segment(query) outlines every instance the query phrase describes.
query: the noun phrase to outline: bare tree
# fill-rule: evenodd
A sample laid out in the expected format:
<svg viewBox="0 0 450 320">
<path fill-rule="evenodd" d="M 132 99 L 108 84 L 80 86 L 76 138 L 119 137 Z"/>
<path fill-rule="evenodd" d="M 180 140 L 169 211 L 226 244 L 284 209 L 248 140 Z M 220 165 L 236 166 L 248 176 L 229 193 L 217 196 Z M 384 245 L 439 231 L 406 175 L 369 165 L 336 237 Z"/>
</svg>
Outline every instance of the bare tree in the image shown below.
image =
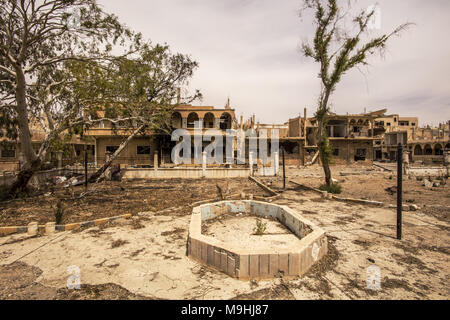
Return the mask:
<svg viewBox="0 0 450 320">
<path fill-rule="evenodd" d="M 335 0 L 304 0 L 304 10 L 310 10 L 314 12 L 314 24 L 316 28 L 313 44 L 303 43 L 302 48 L 303 54 L 314 59 L 320 66 L 319 77 L 321 81 L 321 90 L 315 116 L 318 123 L 317 139 L 321 159 L 325 175 L 325 180 L 327 187 L 332 184 L 330 165 L 332 154 L 329 144 L 326 128 L 329 111 L 330 98 L 344 74 L 348 71 L 363 65 L 368 65 L 368 57 L 378 52 L 383 52 L 390 38 L 401 33 L 409 24 L 402 24 L 390 33 L 386 34 L 364 41 L 364 36 L 368 36 L 370 23 L 375 13 L 375 8 L 369 12 L 362 11 L 352 19 L 352 28 L 345 29 L 344 20 L 349 12 Z"/>
</svg>

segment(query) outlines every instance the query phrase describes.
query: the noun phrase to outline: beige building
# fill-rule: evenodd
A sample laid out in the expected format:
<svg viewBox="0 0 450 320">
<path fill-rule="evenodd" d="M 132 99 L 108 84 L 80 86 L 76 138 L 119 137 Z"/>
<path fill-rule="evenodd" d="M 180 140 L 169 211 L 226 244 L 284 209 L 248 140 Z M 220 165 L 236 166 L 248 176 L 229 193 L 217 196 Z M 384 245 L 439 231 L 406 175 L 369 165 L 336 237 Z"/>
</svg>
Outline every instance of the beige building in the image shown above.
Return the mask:
<svg viewBox="0 0 450 320">
<path fill-rule="evenodd" d="M 79 136 L 73 135 L 69 137 L 67 134 L 61 134 L 61 143 L 48 151 L 43 167 L 48 169 L 57 167 L 59 165 L 65 166 L 84 162 L 84 149 L 85 145 L 88 152 L 88 161 L 92 163 L 94 156 L 94 147 L 93 143 L 86 141 L 82 141 Z M 12 141 L 5 138 L 0 138 L 0 172 L 12 172 L 20 170 L 20 166 L 23 161 L 20 151 L 20 141 Z M 35 124 L 31 123 L 30 128 L 33 148 L 37 154 L 46 136 L 45 132 L 40 124 Z"/>
<path fill-rule="evenodd" d="M 158 165 L 169 165 L 172 163 L 171 158 L 171 151 L 177 142 L 171 141 L 171 136 L 167 134 L 158 134 L 154 132 L 148 131 L 143 134 L 132 139 L 112 164 L 119 164 L 123 167 L 151 167 L 155 165 L 154 161 L 158 158 Z M 202 133 L 210 129 L 216 129 L 222 131 L 224 135 L 226 130 L 238 127 L 235 115 L 235 110 L 231 108 L 228 101 L 226 106 L 221 109 L 217 109 L 212 106 L 195 106 L 183 104 L 175 106 L 171 118 L 171 122 L 173 129 L 187 129 L 194 137 L 194 130 L 201 130 Z M 106 160 L 109 155 L 115 152 L 126 137 L 130 135 L 131 129 L 122 128 L 114 129 L 106 122 L 88 130 L 87 135 L 93 137 L 95 142 L 95 161 L 97 166 L 102 165 Z M 204 146 L 209 143 L 203 142 Z"/>
</svg>

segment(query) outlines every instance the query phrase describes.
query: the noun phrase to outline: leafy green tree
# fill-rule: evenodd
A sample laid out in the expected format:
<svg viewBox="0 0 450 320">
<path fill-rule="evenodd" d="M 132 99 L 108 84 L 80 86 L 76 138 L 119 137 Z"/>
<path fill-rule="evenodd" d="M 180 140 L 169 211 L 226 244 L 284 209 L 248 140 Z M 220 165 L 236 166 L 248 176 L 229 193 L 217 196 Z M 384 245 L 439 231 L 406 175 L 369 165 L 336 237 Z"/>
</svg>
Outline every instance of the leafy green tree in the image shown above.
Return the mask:
<svg viewBox="0 0 450 320">
<path fill-rule="evenodd" d="M 375 14 L 375 8 L 368 12 L 364 10 L 353 18 L 351 27 L 345 27 L 345 20 L 349 13 L 350 1 L 347 9 L 336 0 L 304 0 L 303 11 L 314 11 L 314 24 L 316 28 L 312 44 L 305 42 L 302 46 L 302 52 L 307 57 L 313 58 L 320 66 L 319 77 L 321 81 L 321 89 L 318 101 L 318 106 L 315 115 L 318 123 L 317 138 L 320 156 L 325 175 L 326 186 L 331 186 L 332 182 L 330 163 L 332 156 L 326 129 L 329 112 L 330 99 L 343 75 L 353 69 L 368 64 L 368 58 L 378 52 L 383 52 L 389 39 L 400 33 L 411 24 L 402 24 L 390 33 L 376 37 L 365 39 L 370 33 L 370 23 Z"/>
<path fill-rule="evenodd" d="M 13 118 L 18 131 L 21 150 L 25 161 L 10 191 L 12 196 L 25 189 L 28 182 L 32 176 L 41 166 L 53 139 L 69 127 L 71 118 L 79 114 L 78 110 L 66 110 L 72 105 L 59 103 L 67 93 L 63 86 L 69 81 L 63 72 L 65 62 L 74 60 L 86 62 L 111 58 L 114 46 L 122 48 L 121 54 L 132 52 L 140 43 L 141 36 L 132 32 L 120 24 L 115 16 L 103 12 L 94 0 L 0 0 L 0 108 L 4 122 L 11 126 Z M 30 124 L 34 121 L 40 123 L 46 132 L 46 138 L 37 153 L 32 147 Z"/>
</svg>

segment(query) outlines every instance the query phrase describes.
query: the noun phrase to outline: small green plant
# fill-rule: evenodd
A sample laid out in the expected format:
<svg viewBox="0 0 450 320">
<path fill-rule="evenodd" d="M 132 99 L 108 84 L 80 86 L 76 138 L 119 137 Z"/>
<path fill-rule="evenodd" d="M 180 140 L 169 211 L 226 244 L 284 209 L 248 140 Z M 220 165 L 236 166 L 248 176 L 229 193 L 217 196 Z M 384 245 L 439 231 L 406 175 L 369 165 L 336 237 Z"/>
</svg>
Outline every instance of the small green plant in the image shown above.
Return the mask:
<svg viewBox="0 0 450 320">
<path fill-rule="evenodd" d="M 341 194 L 342 190 L 342 187 L 337 183 L 333 183 L 329 186 L 325 184 L 320 186 L 319 188 L 321 191 L 325 191 L 332 194 Z"/>
<path fill-rule="evenodd" d="M 56 203 L 56 208 L 54 208 L 54 212 L 55 220 L 56 225 L 60 225 L 62 222 L 63 217 L 64 213 L 64 208 L 61 200 L 58 200 L 57 205 Z"/>
<path fill-rule="evenodd" d="M 256 226 L 253 231 L 254 231 L 254 234 L 257 235 L 261 236 L 262 235 L 265 233 L 267 227 L 267 223 L 264 223 L 261 218 L 257 218 L 256 222 Z"/>
</svg>

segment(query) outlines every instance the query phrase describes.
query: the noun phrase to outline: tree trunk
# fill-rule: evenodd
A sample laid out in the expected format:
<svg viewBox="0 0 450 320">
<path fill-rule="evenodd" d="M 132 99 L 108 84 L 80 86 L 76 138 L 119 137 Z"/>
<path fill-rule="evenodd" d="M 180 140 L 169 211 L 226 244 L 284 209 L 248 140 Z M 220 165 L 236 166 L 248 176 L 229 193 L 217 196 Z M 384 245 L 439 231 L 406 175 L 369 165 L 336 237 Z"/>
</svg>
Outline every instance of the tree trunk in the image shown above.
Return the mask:
<svg viewBox="0 0 450 320">
<path fill-rule="evenodd" d="M 28 183 L 32 177 L 41 167 L 42 161 L 38 158 L 35 160 L 30 164 L 28 163 L 20 170 L 18 175 L 16 179 L 12 185 L 9 191 L 9 194 L 11 198 L 15 198 L 19 193 L 24 192 L 25 192 L 27 187 Z"/>
<path fill-rule="evenodd" d="M 331 186 L 332 181 L 331 172 L 329 164 L 329 157 L 323 151 L 329 148 L 328 143 L 328 141 L 323 133 L 323 120 L 322 120 L 320 121 L 319 122 L 319 135 L 318 139 L 319 141 L 318 143 L 320 159 L 321 161 L 325 176 L 325 182 L 327 186 Z"/>
<path fill-rule="evenodd" d="M 326 118 L 326 112 L 318 113 L 322 115 L 318 119 L 318 145 L 320 158 L 324 172 L 325 178 L 325 182 L 327 186 L 331 186 L 332 182 L 332 179 L 330 167 L 330 157 L 326 154 L 326 150 L 329 150 L 329 141 L 326 136 L 326 132 L 324 132 L 325 128 Z M 326 104 L 327 106 L 329 96 L 329 92 L 327 92 L 323 101 L 320 108 L 323 110 L 327 109 Z"/>
<path fill-rule="evenodd" d="M 134 131 L 125 141 L 123 141 L 119 147 L 110 158 L 104 164 L 101 168 L 100 168 L 93 174 L 89 177 L 89 182 L 92 183 L 96 183 L 98 180 L 106 170 L 110 167 L 114 160 L 118 157 L 121 152 L 136 135 L 142 130 L 146 127 L 146 125 L 142 125 Z"/>
<path fill-rule="evenodd" d="M 26 190 L 27 185 L 33 174 L 41 168 L 42 161 L 36 154 L 32 146 L 31 133 L 29 127 L 29 121 L 26 97 L 26 83 L 23 71 L 20 67 L 15 68 L 16 74 L 17 87 L 16 88 L 16 99 L 17 105 L 16 109 L 19 131 L 20 149 L 25 158 L 25 162 L 9 191 L 10 196 L 14 198 L 18 193 Z"/>
</svg>

